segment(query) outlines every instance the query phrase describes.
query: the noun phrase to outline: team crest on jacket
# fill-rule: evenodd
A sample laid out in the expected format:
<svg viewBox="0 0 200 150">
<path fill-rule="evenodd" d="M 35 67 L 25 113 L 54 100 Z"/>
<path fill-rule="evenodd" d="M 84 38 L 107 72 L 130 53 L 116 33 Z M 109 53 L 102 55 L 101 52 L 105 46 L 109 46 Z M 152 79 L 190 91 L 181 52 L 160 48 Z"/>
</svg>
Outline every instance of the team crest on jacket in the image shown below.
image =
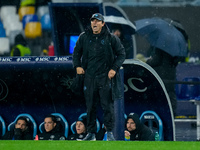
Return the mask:
<svg viewBox="0 0 200 150">
<path fill-rule="evenodd" d="M 105 40 L 103 40 L 105 39 L 101 40 L 101 44 L 104 45 L 105 45 Z"/>
<path fill-rule="evenodd" d="M 51 135 L 50 138 L 53 139 L 56 137 L 53 135 Z"/>
<path fill-rule="evenodd" d="M 63 136 L 58 139 L 60 140 L 65 140 L 65 136 L 64 138 Z"/>
</svg>

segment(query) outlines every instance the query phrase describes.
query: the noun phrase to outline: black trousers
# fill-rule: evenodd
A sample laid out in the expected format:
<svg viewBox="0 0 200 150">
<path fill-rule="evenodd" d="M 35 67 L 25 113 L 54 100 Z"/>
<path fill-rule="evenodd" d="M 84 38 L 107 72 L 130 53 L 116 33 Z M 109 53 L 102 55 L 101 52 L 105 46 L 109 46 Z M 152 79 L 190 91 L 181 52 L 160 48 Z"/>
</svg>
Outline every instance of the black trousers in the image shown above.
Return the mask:
<svg viewBox="0 0 200 150">
<path fill-rule="evenodd" d="M 101 106 L 103 110 L 104 125 L 106 126 L 107 131 L 112 131 L 112 130 L 114 126 L 114 101 L 112 100 L 111 85 L 111 81 L 108 77 L 106 73 L 105 75 L 101 76 L 92 77 L 87 75 L 85 75 L 84 86 L 84 94 L 86 102 L 87 110 L 87 131 L 91 133 L 95 133 L 97 131 L 96 122 L 97 114 L 97 110 L 98 102 L 100 101 Z"/>
</svg>

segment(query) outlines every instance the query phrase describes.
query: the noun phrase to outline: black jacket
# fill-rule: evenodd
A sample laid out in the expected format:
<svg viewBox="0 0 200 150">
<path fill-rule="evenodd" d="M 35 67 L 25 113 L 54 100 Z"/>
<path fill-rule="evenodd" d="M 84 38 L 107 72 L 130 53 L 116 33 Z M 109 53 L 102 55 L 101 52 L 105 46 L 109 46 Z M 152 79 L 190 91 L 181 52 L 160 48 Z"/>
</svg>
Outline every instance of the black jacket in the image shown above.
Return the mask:
<svg viewBox="0 0 200 150">
<path fill-rule="evenodd" d="M 45 132 L 45 131 L 42 133 L 38 135 L 38 140 L 65 140 L 66 139 L 63 133 L 64 132 L 59 131 L 55 128 L 53 129 L 49 132 Z"/>
<path fill-rule="evenodd" d="M 68 137 L 67 140 L 76 140 L 86 138 L 84 137 L 88 134 L 86 133 L 82 133 L 84 134 L 73 134 Z"/>
<path fill-rule="evenodd" d="M 33 136 L 30 132 L 26 131 L 22 132 L 21 129 L 17 128 L 19 129 L 14 129 L 13 131 L 9 131 L 5 133 L 5 134 L 2 138 L 2 140 L 33 140 Z"/>
<path fill-rule="evenodd" d="M 134 120 L 132 121 L 134 121 L 136 125 L 136 129 L 132 131 L 129 131 L 131 135 L 130 138 L 131 141 L 155 141 L 155 136 L 152 130 L 151 130 L 146 126 L 140 122 L 139 116 L 136 114 L 132 114 L 134 115 L 130 115 L 132 116 L 127 118 L 127 119 L 131 119 L 130 118 Z M 126 130 L 128 131 L 127 128 Z"/>
<path fill-rule="evenodd" d="M 104 48 L 105 57 L 106 61 L 106 64 L 109 69 L 108 72 L 111 68 L 112 69 L 116 71 L 116 75 L 115 76 L 112 80 L 112 89 L 113 100 L 122 98 L 121 85 L 121 81 L 119 73 L 119 69 L 123 63 L 125 59 L 125 50 L 122 44 L 121 43 L 119 38 L 109 32 L 109 30 L 106 25 L 102 28 L 102 30 L 99 37 Z M 79 67 L 83 67 L 83 68 L 87 73 L 88 53 L 88 49 L 93 49 L 89 46 L 91 45 L 90 43 L 93 39 L 93 33 L 91 27 L 89 27 L 89 28 L 84 31 L 86 32 L 81 33 L 74 49 L 73 58 L 73 64 L 74 68 Z"/>
<path fill-rule="evenodd" d="M 152 52 L 151 53 L 151 58 L 147 60 L 147 62 L 146 63 L 152 67 L 158 74 L 164 82 L 165 84 L 167 90 L 169 91 L 173 91 L 174 89 L 174 84 L 166 84 L 165 82 L 167 82 L 169 80 L 175 81 L 176 79 L 176 67 L 178 63 L 179 59 L 177 57 L 173 57 L 167 53 L 162 50 L 157 48 L 153 48 Z"/>
</svg>

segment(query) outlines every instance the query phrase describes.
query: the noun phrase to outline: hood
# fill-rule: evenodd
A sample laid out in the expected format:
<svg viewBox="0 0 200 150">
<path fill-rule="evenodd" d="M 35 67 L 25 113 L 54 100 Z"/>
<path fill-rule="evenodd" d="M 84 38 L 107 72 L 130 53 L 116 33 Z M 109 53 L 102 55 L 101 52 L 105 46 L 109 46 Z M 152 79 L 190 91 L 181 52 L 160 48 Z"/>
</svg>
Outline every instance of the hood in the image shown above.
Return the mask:
<svg viewBox="0 0 200 150">
<path fill-rule="evenodd" d="M 136 126 L 136 130 L 135 131 L 140 129 L 140 128 L 142 125 L 140 121 L 140 119 L 138 115 L 139 114 L 134 113 L 130 113 L 127 118 L 126 122 L 129 120 L 127 119 L 131 119 L 135 122 Z"/>
<path fill-rule="evenodd" d="M 22 44 L 20 45 L 26 46 L 27 44 L 26 40 L 25 39 L 22 34 L 18 34 L 17 36 L 16 34 L 15 41 L 15 45 Z"/>
</svg>

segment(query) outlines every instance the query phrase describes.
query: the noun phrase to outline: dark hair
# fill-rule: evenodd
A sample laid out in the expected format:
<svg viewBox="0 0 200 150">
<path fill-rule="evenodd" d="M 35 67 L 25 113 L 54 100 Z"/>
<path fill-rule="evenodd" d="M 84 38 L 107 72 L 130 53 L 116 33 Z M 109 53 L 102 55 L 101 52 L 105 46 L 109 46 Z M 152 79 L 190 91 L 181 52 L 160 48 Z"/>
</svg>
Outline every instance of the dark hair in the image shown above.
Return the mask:
<svg viewBox="0 0 200 150">
<path fill-rule="evenodd" d="M 55 116 L 50 114 L 45 117 L 46 118 L 51 118 L 54 123 L 57 123 L 57 120 Z"/>
<path fill-rule="evenodd" d="M 22 44 L 20 45 L 26 46 L 27 44 L 26 40 L 22 34 L 21 33 L 17 35 L 16 34 L 15 41 L 15 45 Z"/>
<path fill-rule="evenodd" d="M 24 120 L 26 122 L 26 126 L 28 126 L 29 122 L 27 118 L 22 116 L 18 118 L 15 124 L 18 124 L 16 123 L 20 120 Z"/>
</svg>

